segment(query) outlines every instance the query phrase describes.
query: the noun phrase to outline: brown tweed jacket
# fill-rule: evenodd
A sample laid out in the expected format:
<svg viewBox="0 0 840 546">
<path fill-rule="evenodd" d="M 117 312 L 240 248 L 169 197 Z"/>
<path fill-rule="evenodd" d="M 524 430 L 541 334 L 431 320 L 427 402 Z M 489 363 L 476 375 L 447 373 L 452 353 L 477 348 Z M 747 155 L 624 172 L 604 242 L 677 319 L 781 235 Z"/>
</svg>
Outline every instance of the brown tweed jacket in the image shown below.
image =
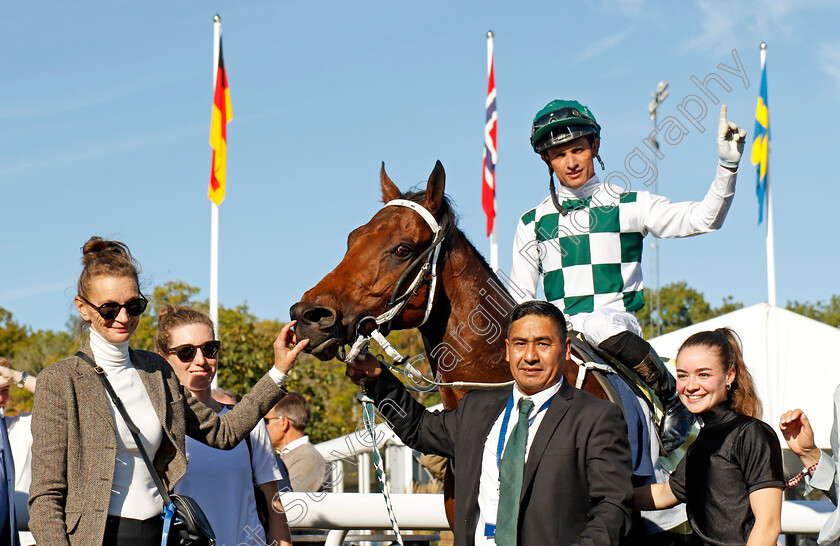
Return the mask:
<svg viewBox="0 0 840 546">
<path fill-rule="evenodd" d="M 100 545 L 103 540 L 116 460 L 116 428 L 107 393 L 92 367 L 80 358 L 73 356 L 50 365 L 39 375 L 33 410 L 32 480 L 29 499 L 30 529 L 39 545 Z M 170 491 L 186 472 L 185 434 L 216 448 L 227 449 L 234 448 L 285 394 L 266 374 L 230 412 L 220 417 L 183 389 L 169 364 L 156 353 L 131 350 L 130 357 L 148 393 L 164 431 L 162 443 L 153 459 L 156 470 Z M 91 355 L 87 342 L 80 350 Z"/>
</svg>

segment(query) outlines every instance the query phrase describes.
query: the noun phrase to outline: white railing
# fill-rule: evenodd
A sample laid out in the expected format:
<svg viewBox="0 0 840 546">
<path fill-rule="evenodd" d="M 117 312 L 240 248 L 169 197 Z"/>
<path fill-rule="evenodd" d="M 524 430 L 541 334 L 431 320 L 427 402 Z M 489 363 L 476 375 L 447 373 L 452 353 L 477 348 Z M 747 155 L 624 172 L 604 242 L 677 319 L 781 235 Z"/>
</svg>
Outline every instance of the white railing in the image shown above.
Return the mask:
<svg viewBox="0 0 840 546">
<path fill-rule="evenodd" d="M 290 526 L 296 529 L 330 529 L 325 541 L 325 546 L 341 546 L 349 530 L 391 530 L 391 523 L 386 512 L 383 495 L 376 493 L 283 493 L 281 497 Z M 395 515 L 403 531 L 416 530 L 448 530 L 449 526 L 445 514 L 442 494 L 394 494 L 391 496 Z"/>
<path fill-rule="evenodd" d="M 325 542 L 327 546 L 340 546 L 349 530 L 386 530 L 391 528 L 382 495 L 377 493 L 283 493 L 281 498 L 290 524 L 294 529 L 330 529 Z M 403 530 L 449 530 L 444 510 L 442 494 L 393 494 L 392 499 L 395 515 Z M 782 532 L 788 534 L 816 534 L 835 508 L 829 501 L 784 501 L 782 511 Z"/>
</svg>

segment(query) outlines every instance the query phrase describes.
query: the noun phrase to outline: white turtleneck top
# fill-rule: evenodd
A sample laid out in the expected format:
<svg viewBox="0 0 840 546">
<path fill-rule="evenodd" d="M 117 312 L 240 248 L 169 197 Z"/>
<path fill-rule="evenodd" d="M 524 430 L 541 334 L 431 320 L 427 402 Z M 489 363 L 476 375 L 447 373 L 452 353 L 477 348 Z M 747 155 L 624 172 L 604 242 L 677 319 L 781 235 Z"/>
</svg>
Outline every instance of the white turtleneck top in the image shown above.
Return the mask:
<svg viewBox="0 0 840 546">
<path fill-rule="evenodd" d="M 109 382 L 125 406 L 127 413 L 140 430 L 140 435 L 143 446 L 152 460 L 163 439 L 163 429 L 147 392 L 136 369 L 129 359 L 128 342 L 116 344 L 109 342 L 92 328 L 90 334 L 90 346 L 96 363 L 104 369 Z M 109 403 L 117 432 L 117 446 L 116 461 L 108 513 L 125 518 L 142 520 L 161 515 L 163 502 L 130 432 L 122 417 L 109 396 Z"/>
</svg>

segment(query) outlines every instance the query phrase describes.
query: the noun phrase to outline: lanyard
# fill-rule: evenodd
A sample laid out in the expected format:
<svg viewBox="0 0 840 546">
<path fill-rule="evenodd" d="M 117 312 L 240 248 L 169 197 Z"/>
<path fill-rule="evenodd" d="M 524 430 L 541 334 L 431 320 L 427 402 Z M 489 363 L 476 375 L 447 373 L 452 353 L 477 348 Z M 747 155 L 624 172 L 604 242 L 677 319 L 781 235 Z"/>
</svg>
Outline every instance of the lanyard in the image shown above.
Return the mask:
<svg viewBox="0 0 840 546">
<path fill-rule="evenodd" d="M 507 429 L 514 404 L 514 398 L 512 393 L 506 404 L 506 406 L 499 437 L 497 451 L 497 468 L 500 468 L 501 462 L 506 436 Z M 542 411 L 546 410 L 556 395 L 556 393 L 546 401 L 528 421 L 528 427 L 532 424 L 536 418 Z"/>
</svg>

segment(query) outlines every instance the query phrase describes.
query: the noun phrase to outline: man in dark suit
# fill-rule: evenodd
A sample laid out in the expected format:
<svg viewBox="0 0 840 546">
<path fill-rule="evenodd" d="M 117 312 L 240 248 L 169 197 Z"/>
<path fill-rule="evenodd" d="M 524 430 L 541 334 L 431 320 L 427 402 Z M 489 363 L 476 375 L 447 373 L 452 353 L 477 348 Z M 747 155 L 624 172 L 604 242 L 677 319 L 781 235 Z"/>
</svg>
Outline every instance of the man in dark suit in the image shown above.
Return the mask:
<svg viewBox="0 0 840 546">
<path fill-rule="evenodd" d="M 562 372 L 571 350 L 563 313 L 547 302 L 531 301 L 518 305 L 511 314 L 505 355 L 516 383 L 513 388 L 469 392 L 454 410 L 432 413 L 412 399 L 398 380 L 369 355 L 348 366 L 346 374 L 357 384 L 363 384 L 382 414 L 405 444 L 424 453 L 432 453 L 454 459 L 455 476 L 455 509 L 454 532 L 456 545 L 527 545 L 546 544 L 603 546 L 618 543 L 629 531 L 632 505 L 631 460 L 624 419 L 618 407 L 578 390 L 563 379 Z"/>
</svg>

